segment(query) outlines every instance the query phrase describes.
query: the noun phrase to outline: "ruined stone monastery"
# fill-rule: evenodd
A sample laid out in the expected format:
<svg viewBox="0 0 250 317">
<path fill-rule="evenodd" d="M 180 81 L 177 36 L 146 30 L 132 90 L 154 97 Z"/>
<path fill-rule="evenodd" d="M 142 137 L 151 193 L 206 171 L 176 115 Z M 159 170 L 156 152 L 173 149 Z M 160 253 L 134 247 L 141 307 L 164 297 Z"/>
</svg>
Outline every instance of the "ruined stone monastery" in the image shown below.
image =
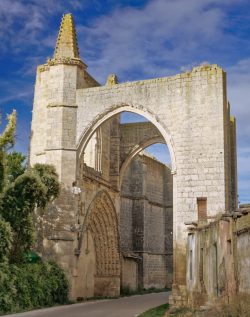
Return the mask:
<svg viewBox="0 0 250 317">
<path fill-rule="evenodd" d="M 115 75 L 109 76 L 106 84 L 102 87 L 87 71 L 87 66 L 80 57 L 72 14 L 65 14 L 62 20 L 53 58 L 37 68 L 30 149 L 30 164 L 41 163 L 53 164 L 56 168 L 62 184 L 61 196 L 44 211 L 37 210 L 38 251 L 43 258 L 55 260 L 66 270 L 71 286 L 71 297 L 75 299 L 97 296 L 118 296 L 122 288 L 136 289 L 172 287 L 171 303 L 177 306 L 186 305 L 202 305 L 219 297 L 228 299 L 239 293 L 250 293 L 249 254 L 249 240 L 250 215 L 248 208 L 237 210 L 236 139 L 235 119 L 231 117 L 226 87 L 226 74 L 218 65 L 204 65 L 174 76 L 119 84 Z M 155 143 L 167 144 L 171 158 L 171 167 L 163 164 L 142 150 Z M 130 112 L 144 116 L 148 122 L 121 124 L 121 112 Z"/>
</svg>

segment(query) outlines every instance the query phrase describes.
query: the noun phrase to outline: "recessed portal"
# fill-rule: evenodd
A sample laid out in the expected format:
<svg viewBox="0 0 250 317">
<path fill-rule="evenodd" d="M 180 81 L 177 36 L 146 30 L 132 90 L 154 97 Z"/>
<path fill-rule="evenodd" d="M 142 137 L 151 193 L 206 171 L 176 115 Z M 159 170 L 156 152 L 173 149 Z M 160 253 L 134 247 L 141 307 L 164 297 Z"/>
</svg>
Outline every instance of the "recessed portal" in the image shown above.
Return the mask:
<svg viewBox="0 0 250 317">
<path fill-rule="evenodd" d="M 170 155 L 164 139 L 157 128 L 145 118 L 137 114 L 123 112 L 112 117 L 100 125 L 93 133 L 85 148 L 80 163 L 79 185 L 84 184 L 82 199 L 84 206 L 82 221 L 89 229 L 79 239 L 81 245 L 86 245 L 80 240 L 87 239 L 88 231 L 93 240 L 92 248 L 89 252 L 95 252 L 93 296 L 105 296 L 116 293 L 112 291 L 117 288 L 117 279 L 119 287 L 134 290 L 140 288 L 160 288 L 171 287 L 172 282 L 173 260 L 173 183 L 172 179 Z M 113 206 L 103 204 L 100 198 L 96 198 L 95 193 L 105 191 L 106 199 L 114 202 L 115 210 L 110 210 Z M 119 260 L 117 263 L 117 253 L 119 249 Z M 83 279 L 82 287 L 87 284 Z M 80 254 L 84 251 L 79 246 Z M 81 293 L 90 294 L 86 290 Z M 82 262 L 85 255 L 81 255 Z M 80 264 L 77 270 L 81 270 Z"/>
</svg>

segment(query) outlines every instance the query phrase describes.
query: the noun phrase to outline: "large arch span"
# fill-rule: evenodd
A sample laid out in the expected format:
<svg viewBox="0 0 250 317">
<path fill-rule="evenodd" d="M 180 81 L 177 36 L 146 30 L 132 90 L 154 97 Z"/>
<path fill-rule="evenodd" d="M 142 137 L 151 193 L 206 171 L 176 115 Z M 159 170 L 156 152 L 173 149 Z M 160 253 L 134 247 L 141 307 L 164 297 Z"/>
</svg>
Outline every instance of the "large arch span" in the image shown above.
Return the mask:
<svg viewBox="0 0 250 317">
<path fill-rule="evenodd" d="M 174 142 L 168 129 L 165 125 L 161 123 L 157 115 L 144 108 L 140 105 L 134 106 L 136 105 L 129 105 L 120 104 L 112 106 L 101 114 L 99 113 L 92 121 L 84 130 L 80 135 L 79 139 L 77 143 L 77 161 L 78 171 L 80 159 L 82 156 L 86 147 L 94 132 L 105 122 L 114 116 L 123 112 L 131 112 L 140 115 L 144 117 L 154 125 L 159 131 L 168 147 L 170 153 L 172 169 L 174 171 L 176 171 L 176 162 L 174 146 Z"/>
</svg>

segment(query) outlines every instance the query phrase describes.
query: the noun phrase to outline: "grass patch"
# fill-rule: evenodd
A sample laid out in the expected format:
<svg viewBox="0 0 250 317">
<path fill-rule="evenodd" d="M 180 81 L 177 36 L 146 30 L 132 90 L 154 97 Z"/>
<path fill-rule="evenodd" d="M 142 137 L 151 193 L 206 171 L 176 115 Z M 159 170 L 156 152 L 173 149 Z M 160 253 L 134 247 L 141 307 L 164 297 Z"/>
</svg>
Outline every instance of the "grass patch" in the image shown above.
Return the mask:
<svg viewBox="0 0 250 317">
<path fill-rule="evenodd" d="M 138 317 L 162 317 L 164 316 L 166 312 L 169 307 L 169 304 L 163 304 L 163 305 L 153 308 L 139 315 Z"/>
<path fill-rule="evenodd" d="M 171 312 L 169 312 L 169 317 L 193 317 L 191 316 L 199 317 L 199 315 L 197 315 L 196 311 L 192 309 L 190 309 L 187 307 L 181 307 L 179 308 L 173 308 L 175 309 Z M 213 317 L 215 317 L 214 315 Z"/>
</svg>

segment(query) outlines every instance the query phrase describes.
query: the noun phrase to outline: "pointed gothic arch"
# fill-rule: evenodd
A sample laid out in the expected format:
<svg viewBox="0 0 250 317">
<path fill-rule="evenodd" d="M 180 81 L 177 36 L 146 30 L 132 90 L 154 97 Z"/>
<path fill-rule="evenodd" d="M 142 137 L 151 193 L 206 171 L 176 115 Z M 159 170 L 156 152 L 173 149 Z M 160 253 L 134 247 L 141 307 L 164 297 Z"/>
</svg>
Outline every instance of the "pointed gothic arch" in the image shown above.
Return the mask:
<svg viewBox="0 0 250 317">
<path fill-rule="evenodd" d="M 77 152 L 77 165 L 76 172 L 78 171 L 82 155 L 84 154 L 84 150 L 89 141 L 93 134 L 102 124 L 115 115 L 124 112 L 131 112 L 142 116 L 149 120 L 159 131 L 168 147 L 170 154 L 171 158 L 172 170 L 176 172 L 176 167 L 175 148 L 173 139 L 167 127 L 158 117 L 158 116 L 142 106 L 143 105 L 137 105 L 133 104 L 133 105 L 126 104 L 120 103 L 122 104 L 113 105 L 100 114 L 100 113 L 94 118 L 90 125 L 86 127 L 78 137 Z"/>
<path fill-rule="evenodd" d="M 94 241 L 96 259 L 95 282 L 95 295 L 108 296 L 118 296 L 120 289 L 120 262 L 119 245 L 118 222 L 115 208 L 111 198 L 106 190 L 102 190 L 95 196 L 88 208 L 85 223 L 85 227 L 90 231 Z"/>
</svg>

